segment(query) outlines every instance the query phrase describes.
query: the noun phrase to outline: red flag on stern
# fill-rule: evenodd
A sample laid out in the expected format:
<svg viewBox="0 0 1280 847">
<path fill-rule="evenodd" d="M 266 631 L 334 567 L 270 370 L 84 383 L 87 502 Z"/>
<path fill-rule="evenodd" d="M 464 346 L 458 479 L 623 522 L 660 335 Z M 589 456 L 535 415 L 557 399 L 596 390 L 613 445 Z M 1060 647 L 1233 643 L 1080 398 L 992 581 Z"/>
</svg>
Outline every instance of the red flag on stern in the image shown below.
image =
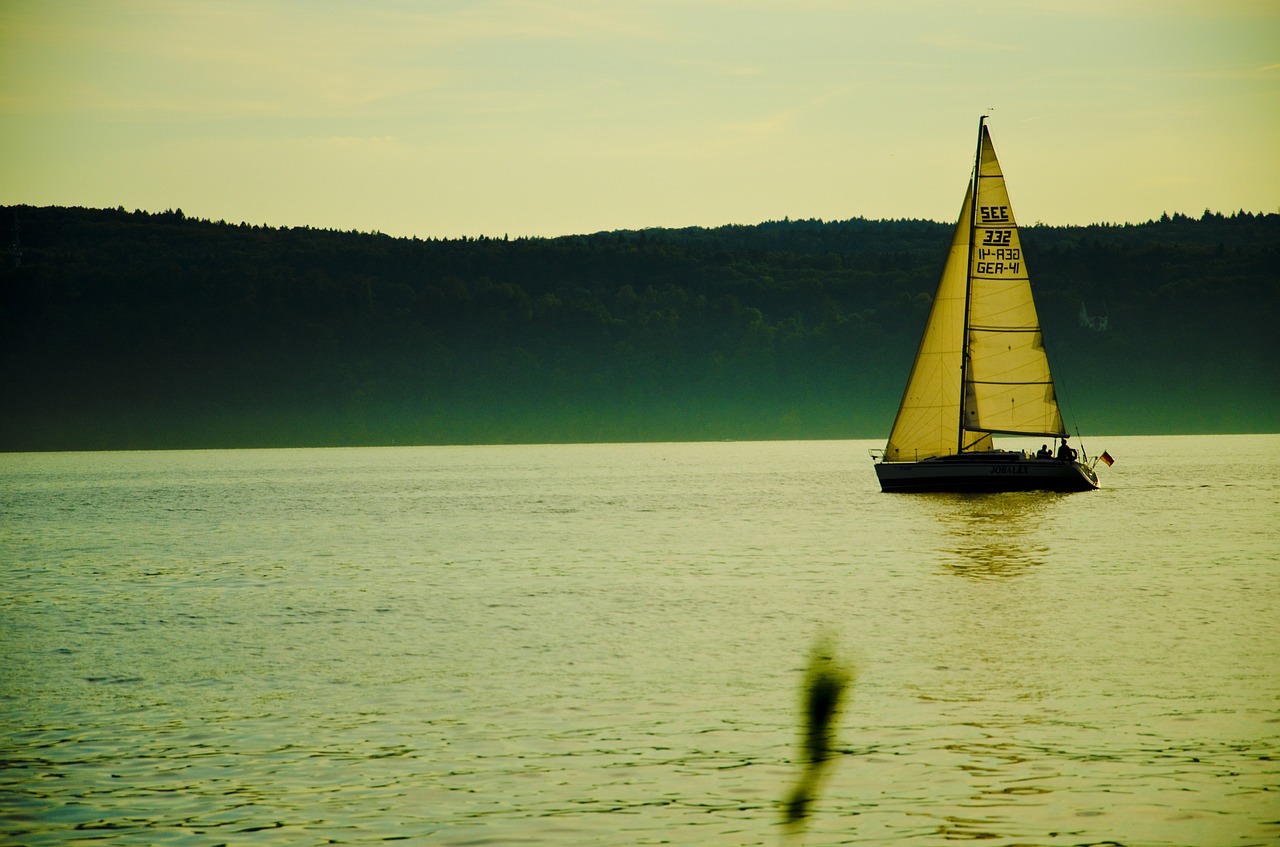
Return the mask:
<svg viewBox="0 0 1280 847">
<path fill-rule="evenodd" d="M 1114 459 L 1110 456 L 1108 452 L 1104 451 L 1099 458 L 1102 462 L 1111 467 L 1114 463 Z"/>
</svg>

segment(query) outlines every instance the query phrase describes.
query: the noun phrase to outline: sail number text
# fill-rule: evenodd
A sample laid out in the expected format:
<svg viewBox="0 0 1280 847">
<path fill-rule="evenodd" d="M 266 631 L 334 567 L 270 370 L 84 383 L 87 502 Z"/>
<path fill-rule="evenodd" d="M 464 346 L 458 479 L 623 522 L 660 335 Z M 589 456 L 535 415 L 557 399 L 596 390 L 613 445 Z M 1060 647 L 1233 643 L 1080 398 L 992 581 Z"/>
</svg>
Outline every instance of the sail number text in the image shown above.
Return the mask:
<svg viewBox="0 0 1280 847">
<path fill-rule="evenodd" d="M 1021 252 L 1019 248 L 1011 246 L 1013 242 L 1013 228 L 1008 228 L 983 229 L 982 238 L 976 250 L 976 259 L 975 272 L 981 275 L 1002 275 L 1006 273 L 1019 273 L 1021 269 Z M 979 206 L 980 225 L 995 225 L 1012 224 L 1012 218 L 1008 206 Z"/>
<path fill-rule="evenodd" d="M 999 247 L 995 248 L 979 247 L 976 251 L 975 272 L 980 275 L 1002 275 L 1006 273 L 1018 274 L 1021 270 L 1021 249 L 1010 247 Z"/>
<path fill-rule="evenodd" d="M 979 209 L 980 218 L 982 223 L 1011 223 L 1011 215 L 1008 206 L 980 206 Z"/>
</svg>

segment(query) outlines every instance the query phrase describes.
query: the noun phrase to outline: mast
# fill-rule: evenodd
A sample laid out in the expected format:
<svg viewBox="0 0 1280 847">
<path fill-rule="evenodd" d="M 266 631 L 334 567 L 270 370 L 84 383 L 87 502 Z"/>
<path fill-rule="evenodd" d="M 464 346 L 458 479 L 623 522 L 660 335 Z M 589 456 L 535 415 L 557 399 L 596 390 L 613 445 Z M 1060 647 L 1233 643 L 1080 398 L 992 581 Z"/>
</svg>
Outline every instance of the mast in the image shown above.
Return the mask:
<svg viewBox="0 0 1280 847">
<path fill-rule="evenodd" d="M 968 373 L 970 309 L 972 282 L 972 274 L 980 179 L 983 131 L 986 115 L 980 116 L 972 184 L 972 193 L 968 239 L 968 253 L 966 261 L 964 315 L 961 340 L 961 362 L 959 394 L 959 417 L 957 423 L 957 456 L 964 451 L 966 404 L 966 385 Z"/>
</svg>

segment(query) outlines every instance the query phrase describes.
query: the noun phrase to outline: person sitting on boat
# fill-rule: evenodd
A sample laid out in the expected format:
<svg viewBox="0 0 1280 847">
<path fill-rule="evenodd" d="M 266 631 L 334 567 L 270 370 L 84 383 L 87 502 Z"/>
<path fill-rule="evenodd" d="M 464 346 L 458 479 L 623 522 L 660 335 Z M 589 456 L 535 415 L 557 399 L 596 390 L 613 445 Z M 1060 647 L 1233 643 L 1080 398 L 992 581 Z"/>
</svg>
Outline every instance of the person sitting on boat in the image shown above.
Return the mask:
<svg viewBox="0 0 1280 847">
<path fill-rule="evenodd" d="M 1042 444 L 1042 446 L 1036 454 L 1036 459 L 1049 459 L 1053 458 L 1053 452 L 1048 448 L 1047 444 Z"/>
<path fill-rule="evenodd" d="M 1065 436 L 1058 450 L 1057 457 L 1060 460 L 1066 462 L 1073 462 L 1077 457 L 1077 451 L 1070 447 L 1067 442 L 1067 438 Z"/>
</svg>

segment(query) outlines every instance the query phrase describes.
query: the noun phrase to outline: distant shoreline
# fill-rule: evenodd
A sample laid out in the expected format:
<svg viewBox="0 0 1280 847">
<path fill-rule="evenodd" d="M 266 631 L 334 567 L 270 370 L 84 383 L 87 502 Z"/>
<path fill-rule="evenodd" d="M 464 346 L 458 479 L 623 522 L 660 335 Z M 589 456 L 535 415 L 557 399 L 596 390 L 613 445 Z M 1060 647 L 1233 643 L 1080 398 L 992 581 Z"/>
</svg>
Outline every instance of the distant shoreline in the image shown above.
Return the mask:
<svg viewBox="0 0 1280 847">
<path fill-rule="evenodd" d="M 696 441 L 849 438 L 890 428 L 930 304 L 952 227 L 928 221 L 777 221 L 748 226 L 610 232 L 550 239 L 402 240 L 379 235 L 208 223 L 171 212 L 5 207 L 0 222 L 12 227 L 12 248 L 0 271 L 0 451 Z M 1271 324 L 1280 307 L 1280 215 L 1206 214 L 1198 219 L 1177 215 L 1138 225 L 1023 228 L 1024 247 L 1064 414 L 1071 431 L 1230 433 L 1280 431 L 1280 342 Z"/>
<path fill-rule="evenodd" d="M 268 445 L 245 447 L 202 446 L 182 447 L 148 447 L 44 450 L 0 450 L 0 455 L 27 455 L 75 453 L 186 452 L 305 450 L 457 448 L 490 447 L 546 447 L 660 445 L 709 445 L 745 443 L 828 442 L 844 442 L 875 446 L 883 444 L 884 436 L 872 438 L 791 438 L 692 440 L 540 442 L 447 443 L 433 444 L 375 444 L 311 445 Z M 1114 433 L 1072 435 L 1072 441 L 1092 444 L 1123 439 L 1172 438 L 1239 438 L 1280 437 L 1280 432 L 1255 432 L 1251 433 L 1134 433 L 1118 435 Z"/>
</svg>

